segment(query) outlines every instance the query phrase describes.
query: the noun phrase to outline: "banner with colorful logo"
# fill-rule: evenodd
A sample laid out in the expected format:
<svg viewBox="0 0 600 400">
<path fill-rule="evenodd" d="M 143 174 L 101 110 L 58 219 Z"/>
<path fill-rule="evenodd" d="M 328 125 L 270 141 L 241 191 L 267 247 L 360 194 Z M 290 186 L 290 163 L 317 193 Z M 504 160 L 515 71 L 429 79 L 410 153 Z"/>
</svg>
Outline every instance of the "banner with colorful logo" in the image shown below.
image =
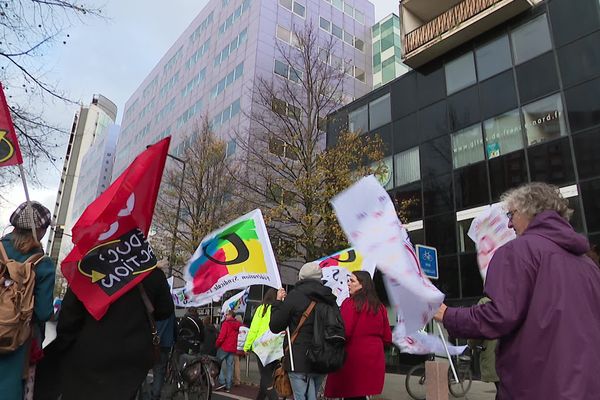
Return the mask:
<svg viewBox="0 0 600 400">
<path fill-rule="evenodd" d="M 232 310 L 235 314 L 239 314 L 243 315 L 245 314 L 250 287 L 234 295 L 228 299 L 224 301 L 222 307 L 221 311 L 221 315 L 222 319 L 224 319 L 228 311 Z"/>
<path fill-rule="evenodd" d="M 374 261 L 379 269 L 394 283 L 393 290 L 396 301 L 395 310 L 399 317 L 399 321 L 395 329 L 398 336 L 407 336 L 417 331 L 430 321 L 444 299 L 444 295 L 432 284 L 422 271 L 418 263 L 416 255 L 405 228 L 399 220 L 393 204 L 388 194 L 373 175 L 362 179 L 333 199 L 332 203 L 341 226 L 352 245 L 366 257 Z"/>
<path fill-rule="evenodd" d="M 501 204 L 496 204 L 488 208 L 475 218 L 472 222 L 469 230 L 468 235 L 475 243 L 477 251 L 477 259 L 481 276 L 485 282 L 488 266 L 496 250 L 508 242 L 517 237 L 513 229 L 508 228 L 509 221 Z"/>
<path fill-rule="evenodd" d="M 0 84 L 0 167 L 22 164 L 23 161 L 15 130 L 9 108 L 5 96 L 1 82 Z"/>
<path fill-rule="evenodd" d="M 113 302 L 138 284 L 157 264 L 157 260 L 146 238 L 150 227 L 171 137 L 167 137 L 140 154 L 109 188 L 88 206 L 72 229 L 74 248 L 64 260 L 61 265 L 62 272 L 72 290 L 95 319 L 100 320 Z"/>
<path fill-rule="evenodd" d="M 348 280 L 352 272 L 363 270 L 368 272 L 373 276 L 375 268 L 375 263 L 365 259 L 359 252 L 352 248 L 350 248 L 338 252 L 326 257 L 317 260 L 322 270 L 324 284 L 332 289 L 333 294 L 337 297 L 337 305 L 341 305 L 344 300 L 349 297 L 348 284 Z"/>
<path fill-rule="evenodd" d="M 251 285 L 265 285 L 277 288 L 281 287 L 281 280 L 262 215 L 260 210 L 256 209 L 206 236 L 202 241 L 185 268 L 186 294 L 189 303 L 200 305 L 219 300 L 225 292 L 234 289 L 247 287 Z"/>
</svg>

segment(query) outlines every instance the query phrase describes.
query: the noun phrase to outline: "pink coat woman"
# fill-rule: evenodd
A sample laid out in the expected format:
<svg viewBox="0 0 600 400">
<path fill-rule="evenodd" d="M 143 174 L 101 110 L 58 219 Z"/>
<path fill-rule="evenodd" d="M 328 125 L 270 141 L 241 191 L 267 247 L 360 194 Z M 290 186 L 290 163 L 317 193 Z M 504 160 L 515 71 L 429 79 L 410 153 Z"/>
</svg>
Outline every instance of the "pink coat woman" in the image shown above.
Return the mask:
<svg viewBox="0 0 600 400">
<path fill-rule="evenodd" d="M 342 369 L 328 375 L 325 390 L 325 396 L 334 398 L 359 397 L 380 394 L 384 387 L 385 370 L 384 344 L 391 342 L 392 336 L 386 309 L 377 297 L 371 276 L 365 271 L 356 271 L 351 276 L 348 284 L 351 297 L 345 300 L 341 307 L 341 314 L 345 324 L 346 340 L 346 359 Z"/>
</svg>

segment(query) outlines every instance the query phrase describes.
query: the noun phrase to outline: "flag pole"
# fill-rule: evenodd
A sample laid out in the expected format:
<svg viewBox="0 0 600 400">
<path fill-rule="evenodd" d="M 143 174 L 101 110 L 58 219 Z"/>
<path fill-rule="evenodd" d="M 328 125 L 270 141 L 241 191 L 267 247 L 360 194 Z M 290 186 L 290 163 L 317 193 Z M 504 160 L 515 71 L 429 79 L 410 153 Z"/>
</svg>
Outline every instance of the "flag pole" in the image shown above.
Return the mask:
<svg viewBox="0 0 600 400">
<path fill-rule="evenodd" d="M 23 185 L 26 199 L 28 212 L 30 219 L 32 235 L 36 244 L 41 245 L 40 241 L 38 240 L 37 235 L 35 224 L 34 216 L 28 189 L 24 169 L 22 164 L 18 164 Z"/>
<path fill-rule="evenodd" d="M 453 375 L 456 381 L 456 382 L 460 384 L 460 382 L 458 378 L 456 370 L 450 355 L 447 344 L 440 325 L 436 320 L 435 325 L 437 326 L 440 338 L 441 338 L 444 348 L 448 358 Z"/>
</svg>

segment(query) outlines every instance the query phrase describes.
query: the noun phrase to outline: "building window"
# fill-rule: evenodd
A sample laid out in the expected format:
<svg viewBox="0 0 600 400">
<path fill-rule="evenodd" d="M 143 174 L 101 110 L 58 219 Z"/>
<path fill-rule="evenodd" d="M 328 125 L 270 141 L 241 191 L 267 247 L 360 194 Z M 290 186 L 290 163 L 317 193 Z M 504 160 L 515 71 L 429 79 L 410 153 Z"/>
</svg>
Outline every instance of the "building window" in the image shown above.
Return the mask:
<svg viewBox="0 0 600 400">
<path fill-rule="evenodd" d="M 457 132 L 452 135 L 453 165 L 455 169 L 484 160 L 483 139 L 480 124 L 477 124 Z"/>
<path fill-rule="evenodd" d="M 296 152 L 292 149 L 290 145 L 283 140 L 275 137 L 271 137 L 269 141 L 269 152 L 273 154 L 283 158 L 287 158 L 293 160 L 297 160 L 298 158 Z"/>
<path fill-rule="evenodd" d="M 331 30 L 331 22 L 328 20 L 322 17 L 320 17 L 320 27 L 324 30 L 328 32 L 332 31 Z"/>
<path fill-rule="evenodd" d="M 418 146 L 397 154 L 394 156 L 395 170 L 395 186 L 401 186 L 421 179 L 420 168 L 420 161 L 419 150 Z"/>
<path fill-rule="evenodd" d="M 564 117 L 564 113 L 560 94 L 556 94 L 522 107 L 528 146 L 536 144 L 563 136 L 567 136 L 567 131 Z"/>
<path fill-rule="evenodd" d="M 302 112 L 300 108 L 286 102 L 277 98 L 273 98 L 271 103 L 271 107 L 272 111 L 278 114 L 287 116 L 296 120 L 300 120 L 301 114 Z"/>
<path fill-rule="evenodd" d="M 369 103 L 369 125 L 371 131 L 391 121 L 391 114 L 390 95 L 389 93 Z"/>
<path fill-rule="evenodd" d="M 275 59 L 274 73 L 280 76 L 290 80 L 296 83 L 299 83 L 302 77 L 302 73 L 297 71 L 289 65 L 285 63 Z"/>
<path fill-rule="evenodd" d="M 293 7 L 293 0 L 279 0 L 279 4 L 281 5 L 287 9 L 291 11 L 292 11 Z"/>
<path fill-rule="evenodd" d="M 447 94 L 449 95 L 473 84 L 477 81 L 473 56 L 473 52 L 469 52 L 445 64 L 445 70 Z"/>
<path fill-rule="evenodd" d="M 393 160 L 391 156 L 385 158 L 379 162 L 377 162 L 372 165 L 372 168 L 377 168 L 382 163 L 382 171 L 380 174 L 376 174 L 376 177 L 380 183 L 386 190 L 390 190 L 394 187 L 393 176 L 394 172 L 393 167 Z"/>
<path fill-rule="evenodd" d="M 511 34 L 511 40 L 514 52 L 515 64 L 519 64 L 531 59 L 551 49 L 551 45 L 550 34 L 546 16 L 547 15 L 543 14 L 529 22 L 513 30 Z"/>
<path fill-rule="evenodd" d="M 226 150 L 225 157 L 227 158 L 231 156 L 235 153 L 237 145 L 235 139 L 232 139 L 228 141 L 226 145 Z"/>
<path fill-rule="evenodd" d="M 304 18 L 305 16 L 305 6 L 295 1 L 291 0 L 279 0 L 279 4 L 285 8 Z"/>
<path fill-rule="evenodd" d="M 364 83 L 365 81 L 366 83 L 365 71 L 362 69 L 358 67 L 354 67 L 354 77 L 358 80 Z"/>
<path fill-rule="evenodd" d="M 514 110 L 489 119 L 483 123 L 487 157 L 491 159 L 523 148 L 522 130 L 520 116 L 518 110 Z"/>
<path fill-rule="evenodd" d="M 343 31 L 341 27 L 339 27 L 333 23 L 332 24 L 332 31 L 331 33 L 339 39 L 343 40 Z"/>
<path fill-rule="evenodd" d="M 350 132 L 361 134 L 367 132 L 368 132 L 368 105 L 365 105 L 355 110 L 350 112 L 348 117 L 349 121 L 349 128 Z"/>
<path fill-rule="evenodd" d="M 293 8 L 293 12 L 299 16 L 303 17 L 304 19 L 305 15 L 305 6 L 297 2 L 294 2 Z"/>
<path fill-rule="evenodd" d="M 277 24 L 277 28 L 276 32 L 277 38 L 295 47 L 300 47 L 299 42 L 299 40 L 296 34 L 290 30 L 287 29 Z"/>
<path fill-rule="evenodd" d="M 507 34 L 500 37 L 478 48 L 475 53 L 477 65 L 477 69 L 479 80 L 481 81 L 499 73 L 511 67 L 512 63 L 509 43 Z"/>
</svg>

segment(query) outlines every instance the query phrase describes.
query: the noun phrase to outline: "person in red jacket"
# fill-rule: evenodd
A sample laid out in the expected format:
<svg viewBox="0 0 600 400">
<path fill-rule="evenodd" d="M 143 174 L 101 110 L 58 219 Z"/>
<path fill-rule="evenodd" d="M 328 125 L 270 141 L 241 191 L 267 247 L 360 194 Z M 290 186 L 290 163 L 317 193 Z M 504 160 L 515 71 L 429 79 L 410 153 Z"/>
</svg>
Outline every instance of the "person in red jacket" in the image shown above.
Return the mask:
<svg viewBox="0 0 600 400">
<path fill-rule="evenodd" d="M 340 312 L 344 321 L 346 338 L 346 359 L 342 368 L 338 371 L 329 374 L 326 381 L 325 394 L 326 398 L 365 399 L 371 395 L 381 394 L 384 384 L 385 370 L 384 344 L 391 343 L 392 336 L 386 308 L 378 299 L 373 281 L 369 273 L 364 271 L 355 271 L 349 278 L 348 286 L 350 295 L 342 304 Z"/>
<path fill-rule="evenodd" d="M 231 310 L 227 313 L 226 318 L 222 323 L 220 332 L 216 342 L 217 352 L 217 356 L 226 367 L 227 371 L 225 376 L 225 369 L 222 364 L 221 371 L 219 377 L 219 386 L 214 390 L 220 390 L 224 388 L 228 393 L 231 389 L 232 385 L 234 361 L 234 356 L 237 352 L 237 341 L 239 329 L 242 324 L 235 319 L 235 313 Z"/>
</svg>

